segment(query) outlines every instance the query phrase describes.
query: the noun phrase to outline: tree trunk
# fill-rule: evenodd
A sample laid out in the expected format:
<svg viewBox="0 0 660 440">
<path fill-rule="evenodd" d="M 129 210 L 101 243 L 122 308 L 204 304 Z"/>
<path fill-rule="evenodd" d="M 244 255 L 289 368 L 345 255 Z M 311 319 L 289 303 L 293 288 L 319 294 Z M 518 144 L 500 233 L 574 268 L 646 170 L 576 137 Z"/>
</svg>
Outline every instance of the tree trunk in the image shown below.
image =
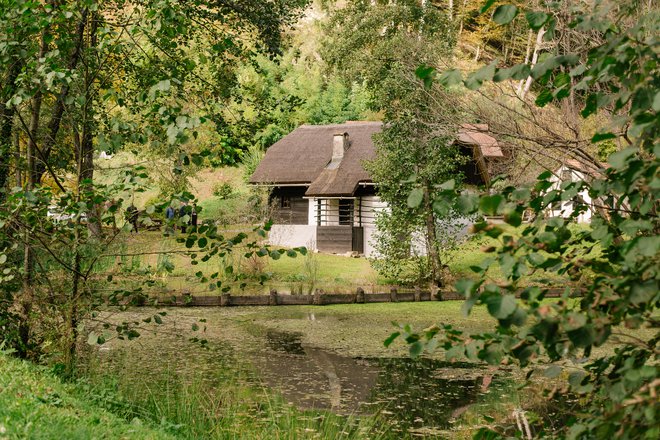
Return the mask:
<svg viewBox="0 0 660 440">
<path fill-rule="evenodd" d="M 460 21 L 458 33 L 458 37 L 460 37 L 462 33 L 464 25 L 465 17 L 465 10 L 467 6 L 467 1 L 469 0 L 464 0 L 461 8 L 460 15 Z"/>
<path fill-rule="evenodd" d="M 526 49 L 526 53 L 525 57 L 524 64 L 528 64 L 531 52 L 531 45 L 533 36 L 533 32 L 530 30 L 528 34 L 528 37 Z M 523 86 L 525 82 L 525 80 L 520 80 L 517 89 L 517 95 L 520 96 L 522 95 Z"/>
<path fill-rule="evenodd" d="M 22 173 L 21 166 L 21 152 L 19 131 L 17 129 L 14 134 L 14 142 L 15 162 L 14 166 L 15 174 L 15 187 L 22 187 L 23 183 Z"/>
<path fill-rule="evenodd" d="M 546 31 L 543 27 L 538 31 L 535 45 L 530 67 L 533 68 L 538 60 L 539 53 L 543 42 L 543 37 Z M 524 87 L 522 91 L 521 98 L 524 98 L 531 86 L 532 80 L 533 80 L 531 76 L 529 76 L 526 81 Z"/>
<path fill-rule="evenodd" d="M 9 69 L 5 83 L 0 96 L 0 102 L 2 109 L 0 112 L 0 190 L 5 188 L 9 174 L 12 152 L 12 137 L 14 113 L 14 105 L 4 105 L 9 99 L 14 92 L 15 86 L 15 82 L 20 72 L 21 65 L 18 60 L 14 60 Z M 5 198 L 4 192 L 0 191 L 0 203 Z"/>
<path fill-rule="evenodd" d="M 84 194 L 88 194 L 93 191 L 94 163 L 94 146 L 93 142 L 95 129 L 94 120 L 94 109 L 93 105 L 96 95 L 96 89 L 94 85 L 95 70 L 90 69 L 90 67 L 96 67 L 96 62 L 91 55 L 84 60 L 85 70 L 84 83 L 85 91 L 85 103 L 83 107 L 82 124 L 82 135 L 79 144 L 75 145 L 76 149 L 76 155 L 78 166 L 78 189 Z M 100 207 L 92 200 L 88 199 L 86 204 L 92 208 L 88 213 L 88 226 L 93 235 L 97 237 L 102 237 L 101 218 Z M 97 14 L 93 13 L 89 30 L 89 39 L 88 48 L 94 48 L 97 44 L 97 33 L 99 21 Z M 93 52 L 89 51 L 85 54 L 90 54 Z"/>
</svg>

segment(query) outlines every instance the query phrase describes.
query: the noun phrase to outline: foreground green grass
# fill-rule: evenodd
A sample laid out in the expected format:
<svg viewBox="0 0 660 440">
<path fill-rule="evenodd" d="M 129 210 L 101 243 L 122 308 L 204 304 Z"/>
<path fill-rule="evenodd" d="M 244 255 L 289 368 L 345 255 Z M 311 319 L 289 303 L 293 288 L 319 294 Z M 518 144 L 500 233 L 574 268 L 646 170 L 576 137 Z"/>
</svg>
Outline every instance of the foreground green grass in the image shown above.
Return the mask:
<svg viewBox="0 0 660 440">
<path fill-rule="evenodd" d="M 83 391 L 72 385 L 64 385 L 57 378 L 43 369 L 0 353 L 0 438 L 19 439 L 91 439 L 95 438 L 124 439 L 164 439 L 171 438 L 168 434 L 143 425 L 137 419 L 131 423 L 91 403 L 80 396 Z"/>
</svg>

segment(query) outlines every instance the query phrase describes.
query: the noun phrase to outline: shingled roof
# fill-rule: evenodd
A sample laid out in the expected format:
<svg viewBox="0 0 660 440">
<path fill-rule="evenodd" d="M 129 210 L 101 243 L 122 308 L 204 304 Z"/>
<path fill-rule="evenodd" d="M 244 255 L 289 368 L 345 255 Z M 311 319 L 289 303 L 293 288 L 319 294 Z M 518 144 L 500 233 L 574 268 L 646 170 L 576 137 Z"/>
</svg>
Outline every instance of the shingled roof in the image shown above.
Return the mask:
<svg viewBox="0 0 660 440">
<path fill-rule="evenodd" d="M 364 162 L 373 159 L 376 153 L 371 135 L 381 132 L 382 122 L 370 122 L 362 121 L 329 125 L 303 125 L 271 146 L 251 177 L 250 183 L 274 185 L 291 184 L 309 185 L 305 195 L 312 197 L 349 197 L 353 195 L 359 184 L 372 182 L 371 177 L 364 168 Z M 495 139 L 486 134 L 488 128 L 486 124 L 464 125 L 459 130 L 457 137 L 458 142 L 476 147 L 475 159 L 493 158 L 504 156 Z M 349 144 L 338 166 L 328 166 L 332 160 L 333 137 L 339 133 L 348 133 Z"/>
</svg>

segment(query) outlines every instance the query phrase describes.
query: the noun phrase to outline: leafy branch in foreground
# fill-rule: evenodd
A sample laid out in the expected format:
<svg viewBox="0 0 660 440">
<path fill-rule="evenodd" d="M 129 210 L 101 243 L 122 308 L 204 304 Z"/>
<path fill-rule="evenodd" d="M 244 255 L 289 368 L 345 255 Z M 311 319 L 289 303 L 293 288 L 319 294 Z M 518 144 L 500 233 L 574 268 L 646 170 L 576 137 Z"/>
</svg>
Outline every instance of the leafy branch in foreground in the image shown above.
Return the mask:
<svg viewBox="0 0 660 440">
<path fill-rule="evenodd" d="M 613 124 L 596 133 L 591 142 L 614 138 L 625 146 L 609 157 L 607 167 L 598 166 L 588 182 L 563 182 L 559 189 L 552 189 L 551 172 L 542 173 L 534 183 L 483 195 L 459 193 L 446 184 L 434 193 L 437 204 L 449 204 L 463 214 L 499 215 L 516 230 L 484 220 L 474 224 L 475 233 L 496 239 L 497 245 L 483 250 L 490 255 L 480 265 L 471 267 L 476 277 L 459 281 L 455 287 L 466 297 L 463 309 L 467 315 L 476 305 L 484 305 L 497 324 L 492 332 L 472 336 L 447 325 L 433 326 L 419 333 L 404 325 L 386 341 L 387 345 L 400 336 L 409 344 L 413 357 L 441 346 L 448 360 L 464 358 L 494 365 L 513 364 L 523 367 L 545 366 L 545 377 L 568 381 L 566 390 L 584 397 L 580 412 L 570 417 L 564 426 L 555 431 L 540 425 L 534 434 L 548 438 L 657 438 L 660 434 L 657 398 L 660 376 L 657 322 L 657 308 L 660 301 L 660 202 L 660 148 L 657 143 L 660 126 L 657 113 L 660 107 L 657 43 L 658 13 L 653 11 L 631 20 L 630 12 L 634 2 L 626 2 L 613 12 L 604 1 L 593 10 L 574 10 L 572 27 L 599 34 L 605 42 L 592 48 L 585 60 L 571 55 L 551 56 L 531 69 L 523 64 L 500 70 L 495 62 L 467 76 L 463 83 L 467 88 L 478 88 L 483 82 L 531 77 L 539 87 L 536 104 L 540 106 L 566 98 L 572 90 L 583 102 L 581 116 L 585 118 L 599 111 L 608 113 Z M 570 281 L 558 301 L 545 300 L 550 280 L 531 285 L 521 283 L 531 274 L 557 274 Z M 462 76 L 455 71 L 439 74 L 426 67 L 418 69 L 418 76 L 430 86 L 436 78 L 445 87 L 461 82 Z M 493 17 L 497 24 L 508 24 L 519 12 L 515 5 L 498 5 Z M 552 27 L 552 18 L 544 12 L 526 11 L 526 17 L 531 28 Z M 552 203 L 573 201 L 574 211 L 565 218 L 547 216 Z M 505 429 L 491 426 L 479 430 L 474 438 L 503 438 Z M 497 284 L 490 282 L 485 272 L 497 262 L 507 282 Z M 577 217 L 589 208 L 596 212 L 589 227 L 575 228 Z M 576 196 L 586 190 L 594 203 L 588 204 Z M 522 220 L 525 213 L 532 213 L 533 222 L 524 225 Z M 488 0 L 482 11 L 496 3 Z M 528 380 L 535 370 L 530 368 Z"/>
</svg>

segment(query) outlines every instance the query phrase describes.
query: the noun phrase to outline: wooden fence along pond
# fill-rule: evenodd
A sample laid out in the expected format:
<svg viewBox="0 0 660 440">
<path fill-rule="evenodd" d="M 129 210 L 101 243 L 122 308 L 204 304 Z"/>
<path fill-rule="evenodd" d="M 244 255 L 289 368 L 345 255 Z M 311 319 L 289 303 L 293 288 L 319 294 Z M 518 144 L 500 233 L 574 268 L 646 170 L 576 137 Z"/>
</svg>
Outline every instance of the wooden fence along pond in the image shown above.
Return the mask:
<svg viewBox="0 0 660 440">
<path fill-rule="evenodd" d="M 212 296 L 202 296 L 186 295 L 174 296 L 166 300 L 158 300 L 159 305 L 196 307 L 205 306 L 211 307 L 216 306 L 224 307 L 235 306 L 266 306 L 289 305 L 323 305 L 346 304 L 360 304 L 394 302 L 408 302 L 437 301 L 429 291 L 423 291 L 418 288 L 413 291 L 399 292 L 395 287 L 386 293 L 365 293 L 362 288 L 358 288 L 355 293 L 348 294 L 316 292 L 309 295 L 303 295 L 280 294 L 275 290 L 271 290 L 269 295 L 232 295 L 228 293 Z M 442 292 L 442 300 L 461 300 L 465 298 L 456 292 Z M 558 297 L 564 292 L 560 289 L 552 289 L 544 297 Z M 144 305 L 153 305 L 152 301 L 145 301 Z"/>
</svg>

